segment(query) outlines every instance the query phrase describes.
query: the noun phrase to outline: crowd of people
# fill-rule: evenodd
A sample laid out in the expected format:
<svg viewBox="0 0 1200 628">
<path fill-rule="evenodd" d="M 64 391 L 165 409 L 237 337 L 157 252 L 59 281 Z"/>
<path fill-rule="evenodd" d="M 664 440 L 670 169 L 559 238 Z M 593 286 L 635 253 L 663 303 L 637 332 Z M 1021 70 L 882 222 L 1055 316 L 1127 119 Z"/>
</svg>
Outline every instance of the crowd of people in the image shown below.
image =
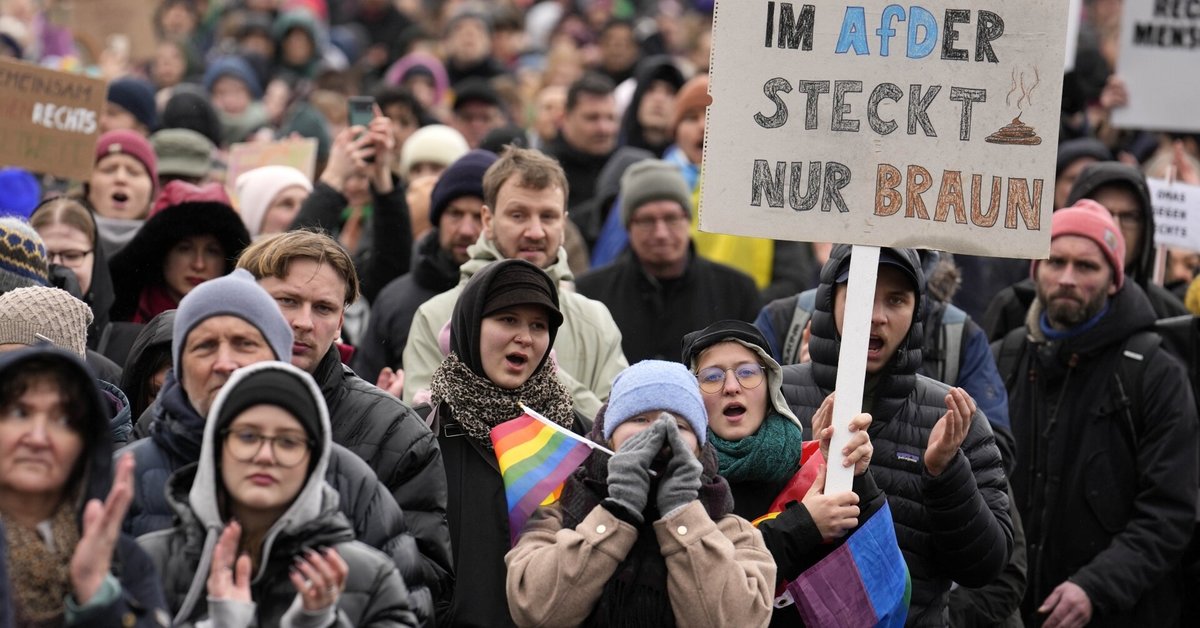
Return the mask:
<svg viewBox="0 0 1200 628">
<path fill-rule="evenodd" d="M 804 626 L 788 588 L 887 507 L 911 585 L 907 626 L 1191 626 L 1200 616 L 1200 420 L 1197 413 L 1200 294 L 1200 253 L 1158 249 L 1147 176 L 1200 184 L 1200 136 L 1115 129 L 1108 115 L 1131 98 L 1115 68 L 1121 0 L 1084 0 L 1076 68 L 1065 75 L 1049 258 L 1017 261 L 883 247 L 871 315 L 862 410 L 836 435 L 832 418 L 852 247 L 700 233 L 696 210 L 702 173 L 713 2 L 701 0 L 155 0 L 153 49 L 135 52 L 118 36 L 99 48 L 67 27 L 70 4 L 53 0 L 0 0 L 0 56 L 103 77 L 108 86 L 89 178 L 76 182 L 0 164 L 0 626 Z M 599 448 L 516 530 L 490 430 L 523 414 L 522 405 Z M 232 146 L 314 137 L 315 171 L 270 164 L 228 177 Z M 836 460 L 853 471 L 852 490 L 825 492 L 826 466 Z"/>
</svg>

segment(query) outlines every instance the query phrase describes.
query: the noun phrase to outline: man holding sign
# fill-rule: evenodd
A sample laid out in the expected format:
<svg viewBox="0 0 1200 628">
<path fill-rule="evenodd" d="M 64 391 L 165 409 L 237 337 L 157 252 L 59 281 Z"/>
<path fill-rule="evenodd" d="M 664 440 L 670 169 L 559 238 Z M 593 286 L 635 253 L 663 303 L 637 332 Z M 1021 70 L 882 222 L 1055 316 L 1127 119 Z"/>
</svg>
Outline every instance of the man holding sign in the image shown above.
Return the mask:
<svg viewBox="0 0 1200 628">
<path fill-rule="evenodd" d="M 921 310 L 925 305 L 924 276 L 915 250 L 886 248 L 881 250 L 867 354 L 866 381 L 862 410 L 872 415 L 871 440 L 875 447 L 871 466 L 875 479 L 888 498 L 896 524 L 896 536 L 912 577 L 912 594 L 908 626 L 945 625 L 951 580 L 965 586 L 982 586 L 991 582 L 1007 564 L 1013 545 L 1013 529 L 1008 510 L 1007 484 L 999 450 L 988 422 L 967 393 L 916 374 L 922 360 Z M 839 244 L 822 270 L 812 320 L 811 363 L 784 367 L 784 390 L 786 401 L 802 423 L 809 425 L 825 398 L 835 389 L 848 287 L 851 247 Z"/>
</svg>

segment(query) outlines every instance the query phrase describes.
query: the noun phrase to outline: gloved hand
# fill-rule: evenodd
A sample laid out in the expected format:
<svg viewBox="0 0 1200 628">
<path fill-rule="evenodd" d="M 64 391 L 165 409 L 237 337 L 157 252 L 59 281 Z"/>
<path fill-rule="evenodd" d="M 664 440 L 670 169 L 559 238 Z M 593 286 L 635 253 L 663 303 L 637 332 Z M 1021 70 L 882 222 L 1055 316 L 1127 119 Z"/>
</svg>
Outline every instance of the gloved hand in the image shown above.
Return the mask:
<svg viewBox="0 0 1200 628">
<path fill-rule="evenodd" d="M 674 418 L 670 417 L 665 422 L 661 419 L 655 423 L 664 423 L 666 428 L 667 442 L 671 449 L 671 456 L 659 484 L 657 499 L 658 510 L 664 519 L 675 511 L 697 499 L 701 483 L 702 465 L 687 443 L 683 439 Z"/>
<path fill-rule="evenodd" d="M 666 440 L 666 423 L 656 421 L 649 426 L 626 440 L 608 463 L 608 499 L 625 510 L 634 519 L 640 523 L 643 519 L 642 513 L 647 503 L 650 484 L 649 470 L 652 462 L 661 450 Z"/>
</svg>

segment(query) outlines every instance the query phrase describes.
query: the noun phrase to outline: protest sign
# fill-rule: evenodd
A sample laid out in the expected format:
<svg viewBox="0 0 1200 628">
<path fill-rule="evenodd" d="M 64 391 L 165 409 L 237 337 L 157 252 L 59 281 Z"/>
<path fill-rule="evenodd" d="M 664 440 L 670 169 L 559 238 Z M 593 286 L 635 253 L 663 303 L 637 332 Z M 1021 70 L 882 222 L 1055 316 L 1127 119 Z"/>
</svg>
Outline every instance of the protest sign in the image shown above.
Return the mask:
<svg viewBox="0 0 1200 628">
<path fill-rule="evenodd" d="M 0 165 L 21 167 L 36 172 L 76 179 L 87 179 L 93 167 L 99 119 L 106 100 L 106 86 L 102 80 L 45 69 L 29 64 L 0 58 Z"/>
<path fill-rule="evenodd" d="M 1200 252 L 1200 186 L 1148 178 L 1147 182 L 1151 196 L 1155 225 L 1155 246 L 1180 248 Z"/>
<path fill-rule="evenodd" d="M 290 166 L 305 174 L 311 181 L 314 176 L 318 145 L 316 138 L 297 138 L 266 142 L 236 143 L 230 147 L 226 180 L 226 186 L 232 195 L 237 178 L 243 173 L 263 166 L 274 165 Z"/>
<path fill-rule="evenodd" d="M 106 47 L 115 50 L 128 44 L 128 58 L 135 63 L 152 59 L 158 39 L 154 29 L 156 8 L 161 3 L 142 0 L 60 0 L 61 9 L 67 16 L 67 24 L 79 42 L 94 61 Z M 123 37 L 124 43 L 118 45 L 114 42 Z"/>
<path fill-rule="evenodd" d="M 1078 42 L 1082 13 L 1082 0 L 1069 0 L 1068 18 L 1066 38 L 1066 49 L 1064 67 L 1064 72 L 1070 72 L 1074 70 L 1078 47 Z"/>
<path fill-rule="evenodd" d="M 1129 93 L 1129 105 L 1113 110 L 1112 122 L 1117 127 L 1157 130 L 1200 131 L 1200 117 L 1196 116 L 1195 104 L 1200 97 L 1200 83 L 1193 78 L 1200 63 L 1200 3 L 1193 1 L 1156 1 L 1124 2 L 1123 8 L 1116 73 L 1124 79 Z"/>
<path fill-rule="evenodd" d="M 1000 0 L 972 9 L 942 0 L 906 6 L 880 1 L 809 4 L 776 1 L 734 2 L 719 2 L 715 11 L 711 73 L 712 104 L 708 111 L 700 216 L 701 230 L 769 238 L 889 246 L 918 246 L 964 253 L 1011 257 L 1043 257 L 1048 252 L 1068 3 Z"/>
</svg>

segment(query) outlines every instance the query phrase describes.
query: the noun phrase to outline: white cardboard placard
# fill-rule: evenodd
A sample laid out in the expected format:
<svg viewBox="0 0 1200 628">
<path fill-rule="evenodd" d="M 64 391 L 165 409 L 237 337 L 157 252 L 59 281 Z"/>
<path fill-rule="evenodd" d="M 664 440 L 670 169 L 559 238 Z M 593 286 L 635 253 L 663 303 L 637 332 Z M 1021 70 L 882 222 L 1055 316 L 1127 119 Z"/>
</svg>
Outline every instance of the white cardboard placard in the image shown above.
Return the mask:
<svg viewBox="0 0 1200 628">
<path fill-rule="evenodd" d="M 940 0 L 905 6 L 879 0 L 809 4 L 768 0 L 724 0 L 716 6 L 703 183 L 699 226 L 706 231 L 780 239 L 937 248 L 954 252 L 1009 257 L 1044 257 L 1048 252 L 1068 2 L 997 0 L 974 7 Z"/>
<path fill-rule="evenodd" d="M 1195 104 L 1200 100 L 1200 82 L 1195 79 L 1200 63 L 1200 6 L 1190 2 L 1133 1 L 1124 1 L 1116 73 L 1124 79 L 1129 93 L 1129 105 L 1113 111 L 1112 122 L 1117 127 L 1173 131 L 1200 131 L 1200 118 Z"/>
<path fill-rule="evenodd" d="M 1200 186 L 1186 184 L 1156 179 L 1147 179 L 1150 192 L 1155 223 L 1155 246 L 1180 248 L 1200 252 Z"/>
</svg>

